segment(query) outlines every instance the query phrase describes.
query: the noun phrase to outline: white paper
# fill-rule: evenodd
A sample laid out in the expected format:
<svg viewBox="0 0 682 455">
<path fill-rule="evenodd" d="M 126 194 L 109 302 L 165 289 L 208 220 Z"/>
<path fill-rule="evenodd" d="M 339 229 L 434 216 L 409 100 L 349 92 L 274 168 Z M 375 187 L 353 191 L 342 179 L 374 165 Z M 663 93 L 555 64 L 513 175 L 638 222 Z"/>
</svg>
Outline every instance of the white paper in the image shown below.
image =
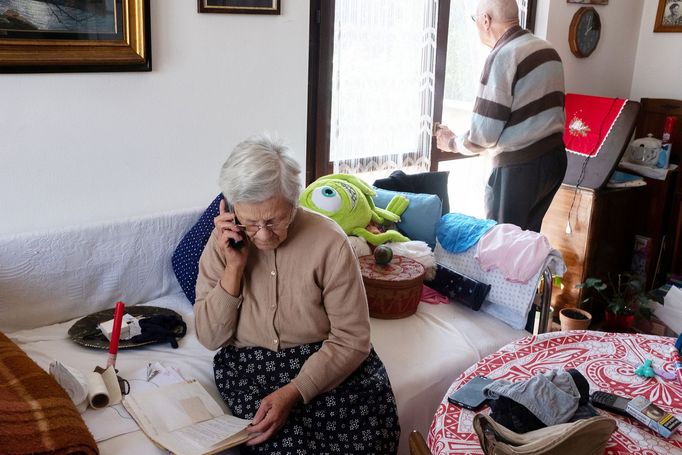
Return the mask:
<svg viewBox="0 0 682 455">
<path fill-rule="evenodd" d="M 122 317 L 121 327 L 119 337 L 120 340 L 127 340 L 137 335 L 141 334 L 141 329 L 139 325 L 139 320 L 135 317 L 127 313 L 125 313 Z M 111 335 L 113 331 L 114 319 L 109 320 L 98 324 L 98 328 L 107 339 L 111 341 Z"/>
<path fill-rule="evenodd" d="M 109 398 L 109 405 L 114 405 L 120 403 L 122 399 L 121 389 L 118 380 L 114 367 L 115 366 L 109 366 L 105 371 L 100 374 L 108 392 Z"/>
<path fill-rule="evenodd" d="M 157 389 L 162 386 L 184 382 L 187 381 L 180 372 L 173 367 L 166 367 L 158 362 L 150 362 L 148 367 L 141 368 L 126 377 L 130 385 L 131 393 L 136 393 L 144 390 Z M 147 374 L 148 371 L 152 374 L 148 381 Z"/>
<path fill-rule="evenodd" d="M 682 290 L 672 285 L 664 298 L 664 305 L 661 305 L 656 302 L 652 303 L 653 307 L 654 315 L 659 319 L 676 334 L 682 333 Z"/>
<path fill-rule="evenodd" d="M 87 409 L 82 415 L 83 419 L 97 443 L 111 438 L 117 436 L 139 430 L 138 424 L 121 404 L 99 409 Z"/>
<path fill-rule="evenodd" d="M 49 366 L 49 372 L 67 393 L 80 412 L 83 413 L 87 407 L 88 403 L 87 399 L 88 395 L 88 385 L 85 378 L 81 372 L 58 361 L 52 361 Z"/>
</svg>

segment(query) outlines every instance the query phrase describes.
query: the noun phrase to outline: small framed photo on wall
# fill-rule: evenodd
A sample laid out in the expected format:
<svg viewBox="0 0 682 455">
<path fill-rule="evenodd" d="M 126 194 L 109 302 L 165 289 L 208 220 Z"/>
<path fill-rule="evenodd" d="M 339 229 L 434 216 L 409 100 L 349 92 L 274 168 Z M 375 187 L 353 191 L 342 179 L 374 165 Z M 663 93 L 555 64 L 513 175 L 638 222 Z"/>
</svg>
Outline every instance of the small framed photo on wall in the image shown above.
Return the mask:
<svg viewBox="0 0 682 455">
<path fill-rule="evenodd" d="M 608 4 L 608 0 L 567 0 L 567 3 L 587 4 L 606 5 Z"/>
<path fill-rule="evenodd" d="M 682 1 L 678 0 L 659 0 L 659 3 L 654 28 L 654 32 L 682 32 Z"/>
<path fill-rule="evenodd" d="M 280 0 L 198 0 L 198 12 L 203 13 L 229 13 L 252 14 L 269 14 L 280 15 Z"/>
</svg>

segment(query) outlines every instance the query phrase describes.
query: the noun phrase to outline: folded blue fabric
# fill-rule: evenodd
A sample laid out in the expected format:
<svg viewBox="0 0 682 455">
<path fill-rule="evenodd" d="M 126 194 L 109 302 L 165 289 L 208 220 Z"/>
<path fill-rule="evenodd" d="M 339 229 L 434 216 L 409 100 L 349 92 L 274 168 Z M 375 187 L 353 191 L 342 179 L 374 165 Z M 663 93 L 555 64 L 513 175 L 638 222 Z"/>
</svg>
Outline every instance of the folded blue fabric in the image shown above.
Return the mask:
<svg viewBox="0 0 682 455">
<path fill-rule="evenodd" d="M 495 220 L 481 219 L 458 213 L 450 213 L 442 216 L 437 225 L 436 234 L 438 241 L 445 250 L 454 253 L 460 253 L 465 251 L 477 243 L 480 238 L 497 223 Z"/>
</svg>

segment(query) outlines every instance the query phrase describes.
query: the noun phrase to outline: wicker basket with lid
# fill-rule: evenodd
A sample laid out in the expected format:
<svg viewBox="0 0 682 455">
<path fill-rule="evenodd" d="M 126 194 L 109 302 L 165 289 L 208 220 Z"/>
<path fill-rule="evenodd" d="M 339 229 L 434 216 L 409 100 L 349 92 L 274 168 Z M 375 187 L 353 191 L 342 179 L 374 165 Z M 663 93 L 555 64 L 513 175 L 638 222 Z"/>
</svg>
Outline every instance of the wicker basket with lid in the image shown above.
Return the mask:
<svg viewBox="0 0 682 455">
<path fill-rule="evenodd" d="M 360 266 L 368 300 L 370 316 L 383 319 L 396 319 L 406 317 L 415 313 L 420 300 L 425 269 L 419 262 L 402 256 L 394 256 L 390 263 L 386 265 L 377 265 L 373 255 L 359 257 Z"/>
</svg>

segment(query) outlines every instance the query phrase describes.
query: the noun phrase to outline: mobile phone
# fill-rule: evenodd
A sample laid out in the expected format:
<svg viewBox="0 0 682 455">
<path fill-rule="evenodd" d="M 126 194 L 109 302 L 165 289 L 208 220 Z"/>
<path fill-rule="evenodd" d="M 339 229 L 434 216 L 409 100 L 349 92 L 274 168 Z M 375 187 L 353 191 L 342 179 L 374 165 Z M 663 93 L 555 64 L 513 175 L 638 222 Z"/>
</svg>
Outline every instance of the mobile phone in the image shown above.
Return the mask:
<svg viewBox="0 0 682 455">
<path fill-rule="evenodd" d="M 472 379 L 448 396 L 448 401 L 453 404 L 472 410 L 476 410 L 484 404 L 487 400 L 487 398 L 483 392 L 484 387 L 493 382 L 493 380 L 484 376 L 477 376 Z"/>
<path fill-rule="evenodd" d="M 244 246 L 244 242 L 243 240 L 237 241 L 229 237 L 228 242 L 228 243 L 230 247 L 236 249 L 234 250 L 239 250 Z M 226 201 L 226 203 L 227 211 L 233 214 L 234 214 L 234 208 L 232 204 Z M 238 219 L 237 219 L 235 215 L 234 222 L 236 224 L 240 224 Z M 240 233 L 240 235 L 244 235 L 242 234 Z"/>
<path fill-rule="evenodd" d="M 596 391 L 591 394 L 590 399 L 591 403 L 595 406 L 617 414 L 629 416 L 627 409 L 628 403 L 632 400 L 621 396 L 601 391 Z"/>
</svg>

